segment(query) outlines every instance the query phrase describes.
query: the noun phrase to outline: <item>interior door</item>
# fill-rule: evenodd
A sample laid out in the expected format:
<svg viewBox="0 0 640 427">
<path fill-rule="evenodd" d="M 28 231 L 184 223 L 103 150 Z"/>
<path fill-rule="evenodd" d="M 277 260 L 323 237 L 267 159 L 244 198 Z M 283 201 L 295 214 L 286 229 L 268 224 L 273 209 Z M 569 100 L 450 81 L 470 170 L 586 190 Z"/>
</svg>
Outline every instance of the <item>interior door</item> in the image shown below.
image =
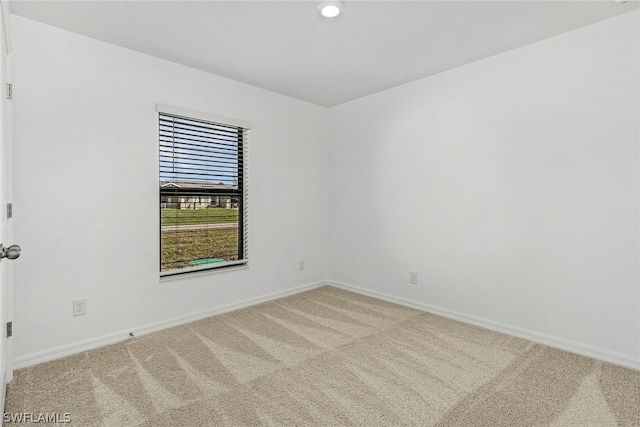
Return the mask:
<svg viewBox="0 0 640 427">
<path fill-rule="evenodd" d="M 11 48 L 8 25 L 9 21 L 8 6 L 6 1 L 1 1 L 0 6 L 1 17 L 0 22 L 0 43 L 2 47 L 0 73 L 0 117 L 0 238 L 0 242 L 5 248 L 13 244 L 13 231 L 11 215 L 8 206 L 12 199 L 12 103 L 8 85 L 11 81 Z M 13 378 L 13 339 L 8 336 L 7 323 L 12 321 L 13 313 L 13 261 L 6 258 L 0 260 L 0 375 L 2 379 L 2 392 L 0 404 L 3 413 L 6 384 Z"/>
</svg>

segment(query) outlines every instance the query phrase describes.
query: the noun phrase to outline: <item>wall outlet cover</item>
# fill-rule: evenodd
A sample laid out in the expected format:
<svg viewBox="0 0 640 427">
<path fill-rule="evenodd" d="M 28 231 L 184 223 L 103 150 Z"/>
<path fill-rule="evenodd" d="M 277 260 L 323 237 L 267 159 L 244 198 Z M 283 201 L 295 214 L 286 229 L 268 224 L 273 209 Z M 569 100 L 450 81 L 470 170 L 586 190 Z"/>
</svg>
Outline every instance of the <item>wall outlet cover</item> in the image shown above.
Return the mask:
<svg viewBox="0 0 640 427">
<path fill-rule="evenodd" d="M 416 272 L 410 272 L 410 278 L 409 280 L 411 284 L 417 284 L 418 280 L 418 273 Z"/>
<path fill-rule="evenodd" d="M 86 298 L 81 298 L 83 299 L 79 299 L 73 300 L 73 316 L 87 315 L 87 303 Z"/>
</svg>

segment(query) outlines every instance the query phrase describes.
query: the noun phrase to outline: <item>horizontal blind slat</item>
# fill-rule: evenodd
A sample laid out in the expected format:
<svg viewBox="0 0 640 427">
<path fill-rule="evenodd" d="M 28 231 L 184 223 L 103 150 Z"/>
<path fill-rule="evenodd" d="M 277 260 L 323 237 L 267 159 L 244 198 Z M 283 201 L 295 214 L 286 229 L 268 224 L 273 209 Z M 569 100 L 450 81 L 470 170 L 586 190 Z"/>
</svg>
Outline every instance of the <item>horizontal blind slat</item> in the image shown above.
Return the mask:
<svg viewBox="0 0 640 427">
<path fill-rule="evenodd" d="M 229 125 L 219 124 L 221 123 L 208 122 L 196 119 L 189 119 L 181 118 L 177 116 L 165 115 L 161 113 L 160 116 L 160 125 L 178 126 L 198 128 L 213 129 L 234 133 L 240 128 L 235 126 Z"/>
<path fill-rule="evenodd" d="M 198 160 L 205 161 L 208 159 L 221 159 L 214 161 L 231 164 L 236 164 L 238 163 L 237 159 L 243 160 L 243 156 L 239 155 L 233 158 L 229 158 L 228 156 L 209 156 L 203 159 L 203 156 L 191 155 L 184 153 L 176 153 L 172 151 L 164 150 L 160 150 L 164 157 L 169 157 L 177 159 L 190 160 Z"/>
<path fill-rule="evenodd" d="M 189 141 L 202 143 L 209 144 L 214 144 L 218 145 L 222 147 L 230 147 L 237 148 L 238 142 L 239 141 L 232 139 L 206 138 L 195 135 L 190 135 L 182 133 L 174 132 L 168 132 L 164 131 L 164 133 L 160 132 L 160 139 L 171 143 L 180 142 L 187 144 L 190 143 L 184 141 Z"/>
<path fill-rule="evenodd" d="M 161 136 L 160 140 L 163 145 L 171 146 L 180 145 L 187 147 L 205 147 L 211 150 L 218 150 L 232 151 L 236 152 L 239 151 L 237 144 L 232 145 L 228 144 L 218 143 L 217 141 L 195 140 L 191 140 L 183 138 L 174 138 L 167 136 Z"/>
<path fill-rule="evenodd" d="M 162 134 L 174 134 L 187 135 L 189 136 L 214 140 L 231 141 L 235 141 L 240 136 L 236 133 L 222 132 L 214 131 L 210 129 L 200 128 L 189 128 L 177 126 L 163 125 L 159 128 Z"/>
</svg>

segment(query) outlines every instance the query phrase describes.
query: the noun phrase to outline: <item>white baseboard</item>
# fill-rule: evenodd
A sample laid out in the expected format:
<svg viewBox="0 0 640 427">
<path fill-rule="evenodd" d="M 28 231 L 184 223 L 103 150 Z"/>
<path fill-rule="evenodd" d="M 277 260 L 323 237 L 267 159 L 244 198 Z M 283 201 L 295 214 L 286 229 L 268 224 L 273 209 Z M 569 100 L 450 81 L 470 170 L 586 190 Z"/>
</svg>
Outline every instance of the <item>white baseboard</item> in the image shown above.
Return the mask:
<svg viewBox="0 0 640 427">
<path fill-rule="evenodd" d="M 176 326 L 275 299 L 328 285 L 431 313 L 538 343 L 565 351 L 635 369 L 640 370 L 640 361 L 630 356 L 552 336 L 509 325 L 400 297 L 340 282 L 327 280 L 311 283 L 232 303 L 214 307 L 182 316 L 90 339 L 19 357 L 14 359 L 14 370 L 56 359 L 129 339 L 132 332 L 136 337 L 171 327 Z M 0 374 L 2 378 L 2 383 L 4 388 L 4 369 Z"/>
<path fill-rule="evenodd" d="M 122 331 L 65 345 L 15 358 L 14 363 L 14 370 L 45 362 L 123 341 L 130 338 L 130 332 L 136 337 L 164 329 L 184 324 L 215 315 L 224 313 L 294 294 L 326 285 L 327 281 L 319 281 L 251 298 L 228 304 L 218 306 L 185 315 Z"/>
<path fill-rule="evenodd" d="M 640 370 L 640 361 L 630 356 L 591 346 L 529 330 L 478 317 L 404 298 L 336 281 L 327 281 L 328 285 L 406 306 L 491 330 L 524 339 L 569 352 L 588 357 L 635 369 Z"/>
</svg>

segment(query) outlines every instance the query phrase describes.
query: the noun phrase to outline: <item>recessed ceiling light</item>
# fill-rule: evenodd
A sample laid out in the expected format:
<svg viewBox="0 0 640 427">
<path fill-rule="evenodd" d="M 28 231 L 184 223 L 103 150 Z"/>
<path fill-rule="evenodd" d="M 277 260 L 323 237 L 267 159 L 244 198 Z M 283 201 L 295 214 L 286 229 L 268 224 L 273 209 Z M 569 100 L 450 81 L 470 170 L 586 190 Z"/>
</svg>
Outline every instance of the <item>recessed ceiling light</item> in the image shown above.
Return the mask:
<svg viewBox="0 0 640 427">
<path fill-rule="evenodd" d="M 318 4 L 317 9 L 318 13 L 322 16 L 328 18 L 333 18 L 338 16 L 343 13 L 344 8 L 344 4 L 339 0 L 324 0 Z"/>
</svg>

